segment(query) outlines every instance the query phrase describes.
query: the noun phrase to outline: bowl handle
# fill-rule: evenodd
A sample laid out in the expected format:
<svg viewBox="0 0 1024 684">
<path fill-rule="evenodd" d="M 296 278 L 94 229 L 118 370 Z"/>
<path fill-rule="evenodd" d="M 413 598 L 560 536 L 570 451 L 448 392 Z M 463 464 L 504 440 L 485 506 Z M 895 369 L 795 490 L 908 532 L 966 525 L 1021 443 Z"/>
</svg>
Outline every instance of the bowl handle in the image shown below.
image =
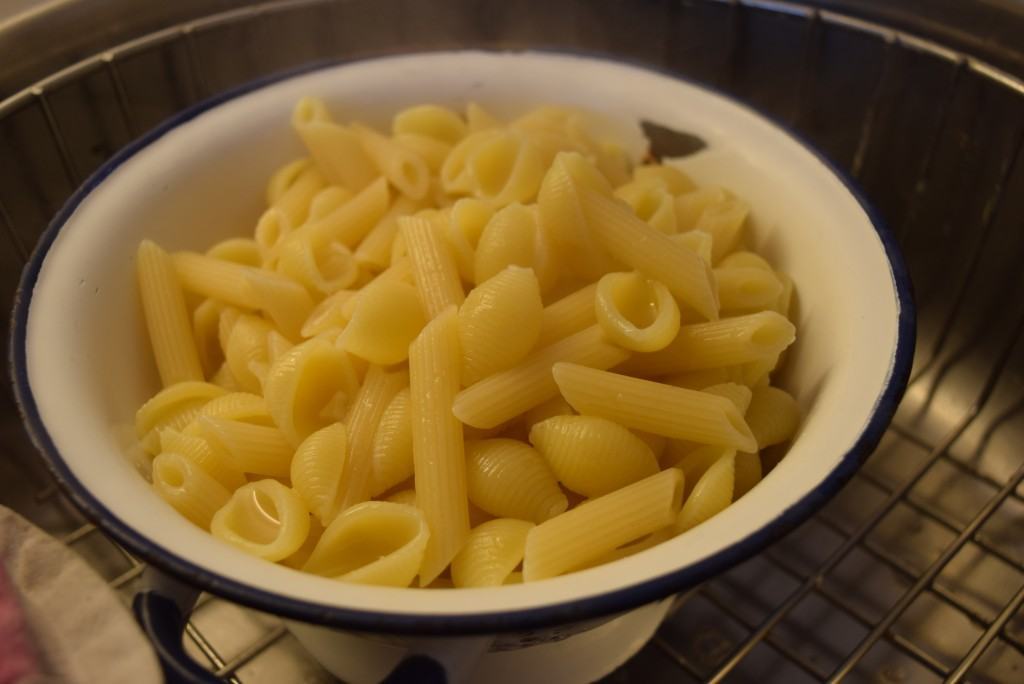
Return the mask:
<svg viewBox="0 0 1024 684">
<path fill-rule="evenodd" d="M 150 640 L 157 656 L 167 684 L 223 684 L 224 680 L 216 676 L 195 662 L 185 651 L 183 644 L 183 635 L 188 618 L 199 595 L 198 590 L 175 580 L 147 566 L 145 571 L 147 588 L 135 595 L 132 604 L 132 609 L 139 624 Z"/>
</svg>

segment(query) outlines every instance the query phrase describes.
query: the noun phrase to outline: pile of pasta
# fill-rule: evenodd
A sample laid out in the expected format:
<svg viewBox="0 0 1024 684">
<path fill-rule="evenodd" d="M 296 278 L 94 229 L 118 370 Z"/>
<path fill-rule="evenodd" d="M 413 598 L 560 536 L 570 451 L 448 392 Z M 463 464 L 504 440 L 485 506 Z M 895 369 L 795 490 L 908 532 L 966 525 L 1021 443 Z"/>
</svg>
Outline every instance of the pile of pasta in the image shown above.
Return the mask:
<svg viewBox="0 0 1024 684">
<path fill-rule="evenodd" d="M 546 106 L 504 123 L 474 103 L 462 114 L 435 105 L 414 106 L 395 115 L 390 136 L 358 123 L 337 124 L 319 99 L 299 101 L 290 122 L 309 155 L 282 167 L 268 182 L 266 208 L 251 235 L 217 243 L 205 252 L 167 252 L 149 240 L 138 248 L 137 271 L 147 328 L 163 388 L 138 410 L 136 427 L 143 448 L 152 456 L 151 482 L 159 496 L 204 531 L 254 556 L 338 580 L 391 586 L 476 587 L 541 580 L 614 560 L 650 547 L 704 522 L 750 490 L 762 477 L 761 449 L 791 440 L 800 419 L 796 401 L 769 379 L 796 333 L 789 314 L 793 283 L 746 246 L 747 205 L 722 188 L 696 186 L 680 169 L 656 163 L 634 165 L 619 145 L 593 137 L 583 113 Z"/>
</svg>

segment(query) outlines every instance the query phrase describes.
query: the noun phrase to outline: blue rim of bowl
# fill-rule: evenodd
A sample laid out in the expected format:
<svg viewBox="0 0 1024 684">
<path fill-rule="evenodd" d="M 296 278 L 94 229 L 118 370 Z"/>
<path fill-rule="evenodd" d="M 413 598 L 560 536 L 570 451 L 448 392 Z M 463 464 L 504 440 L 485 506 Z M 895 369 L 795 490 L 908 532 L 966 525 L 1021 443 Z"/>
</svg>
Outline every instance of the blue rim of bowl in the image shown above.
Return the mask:
<svg viewBox="0 0 1024 684">
<path fill-rule="evenodd" d="M 600 595 L 514 611 L 456 615 L 404 614 L 336 607 L 278 595 L 204 569 L 143 536 L 113 514 L 77 480 L 57 450 L 41 418 L 28 381 L 26 345 L 30 300 L 45 257 L 62 228 L 85 198 L 125 161 L 176 127 L 232 99 L 297 76 L 359 62 L 431 52 L 380 54 L 358 59 L 318 61 L 243 84 L 190 106 L 125 146 L 100 167 L 72 194 L 41 236 L 22 274 L 12 311 L 10 361 L 15 395 L 27 432 L 61 488 L 82 511 L 104 531 L 147 562 L 192 585 L 244 605 L 306 623 L 376 633 L 419 635 L 501 633 L 537 629 L 612 615 L 650 603 L 693 586 L 749 558 L 811 516 L 847 482 L 879 443 L 907 386 L 913 358 L 916 332 L 916 313 L 909 276 L 895 237 L 852 179 L 795 130 L 726 93 L 660 67 L 613 55 L 562 49 L 536 48 L 506 50 L 469 47 L 458 50 L 440 50 L 432 52 L 482 52 L 496 54 L 538 53 L 609 61 L 664 75 L 724 99 L 766 121 L 811 153 L 845 188 L 860 205 L 878 235 L 887 256 L 899 310 L 897 338 L 890 373 L 861 435 L 824 480 L 783 512 L 731 546 L 688 566 Z"/>
</svg>

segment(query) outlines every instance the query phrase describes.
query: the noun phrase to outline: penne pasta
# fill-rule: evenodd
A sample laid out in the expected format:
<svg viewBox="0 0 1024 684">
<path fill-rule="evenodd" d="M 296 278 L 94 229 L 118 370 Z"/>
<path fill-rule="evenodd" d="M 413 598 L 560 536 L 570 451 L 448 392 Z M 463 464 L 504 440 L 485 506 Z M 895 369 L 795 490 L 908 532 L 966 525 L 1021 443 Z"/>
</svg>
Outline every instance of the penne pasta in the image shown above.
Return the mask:
<svg viewBox="0 0 1024 684">
<path fill-rule="evenodd" d="M 211 445 L 215 444 L 229 455 L 232 463 L 239 469 L 247 473 L 283 478 L 288 477 L 295 448 L 276 427 L 263 426 L 244 422 L 202 416 L 197 419 L 199 432 Z"/>
<path fill-rule="evenodd" d="M 419 200 L 425 196 L 429 187 L 429 169 L 421 158 L 393 140 L 361 124 L 353 124 L 351 128 L 357 137 L 366 154 L 384 177 L 401 192 L 412 199 Z"/>
<path fill-rule="evenodd" d="M 546 306 L 541 314 L 541 330 L 538 342 L 538 346 L 546 346 L 558 340 L 590 327 L 596 323 L 595 302 L 597 283 L 592 283 Z"/>
<path fill-rule="evenodd" d="M 231 495 L 227 489 L 199 466 L 179 454 L 170 451 L 157 455 L 152 464 L 153 486 L 159 496 L 187 519 L 204 530 L 209 530 L 211 521 L 214 515 L 228 500 Z"/>
<path fill-rule="evenodd" d="M 402 217 L 399 221 L 399 226 L 407 247 L 414 281 L 428 319 L 433 318 L 451 306 L 460 306 L 465 298 L 454 257 L 444 238 L 431 222 L 423 218 Z"/>
<path fill-rule="evenodd" d="M 324 102 L 316 98 L 307 97 L 301 99 L 293 110 L 292 125 L 302 140 L 318 168 L 332 183 L 357 191 L 361 190 L 378 176 L 379 172 L 364 151 L 357 136 L 350 130 L 331 121 Z"/>
</svg>

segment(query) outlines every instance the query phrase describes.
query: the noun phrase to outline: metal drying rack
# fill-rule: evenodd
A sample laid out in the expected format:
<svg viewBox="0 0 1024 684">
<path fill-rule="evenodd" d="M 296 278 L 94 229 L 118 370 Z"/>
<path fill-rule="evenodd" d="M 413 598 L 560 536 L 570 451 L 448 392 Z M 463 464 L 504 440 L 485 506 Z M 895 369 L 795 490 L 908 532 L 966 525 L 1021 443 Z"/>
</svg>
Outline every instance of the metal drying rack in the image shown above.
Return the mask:
<svg viewBox="0 0 1024 684">
<path fill-rule="evenodd" d="M 810 520 L 765 552 L 680 597 L 654 640 L 606 682 L 764 681 L 1005 682 L 1024 679 L 1024 406 L 1024 282 L 1017 264 L 1024 255 L 1024 84 L 1019 78 L 942 44 L 851 16 L 785 2 L 666 0 L 631 4 L 572 2 L 545 10 L 546 25 L 520 18 L 539 9 L 522 3 L 455 2 L 427 9 L 415 3 L 303 0 L 261 4 L 208 16 L 148 34 L 58 71 L 0 102 L 0 294 L 8 310 L 20 267 L 47 221 L 90 171 L 141 132 L 188 104 L 262 75 L 320 59 L 465 45 L 492 47 L 556 46 L 608 53 L 672 70 L 732 93 L 800 131 L 858 179 L 901 240 L 917 291 L 920 318 L 917 360 L 906 398 L 879 448 L 843 491 Z M 83 519 L 57 489 L 24 436 L 8 389 L 0 393 L 0 429 L 7 457 L 0 461 L 0 502 L 11 506 L 79 552 L 128 602 L 145 567 Z M 187 626 L 186 647 L 194 656 L 229 682 L 334 681 L 291 637 L 278 619 L 206 595 Z M 415 29 L 429 14 L 434 40 Z M 631 13 L 629 23 L 608 21 L 615 11 Z"/>
</svg>

